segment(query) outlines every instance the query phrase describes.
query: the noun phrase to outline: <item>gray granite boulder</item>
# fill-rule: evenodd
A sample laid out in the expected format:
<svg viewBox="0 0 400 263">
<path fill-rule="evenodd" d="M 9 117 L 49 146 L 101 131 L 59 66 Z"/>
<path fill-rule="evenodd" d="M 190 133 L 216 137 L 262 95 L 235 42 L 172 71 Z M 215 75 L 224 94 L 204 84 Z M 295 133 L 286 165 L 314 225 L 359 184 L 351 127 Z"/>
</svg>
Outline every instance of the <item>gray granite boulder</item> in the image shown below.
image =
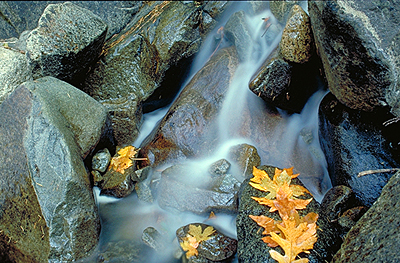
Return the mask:
<svg viewBox="0 0 400 263">
<path fill-rule="evenodd" d="M 45 8 L 50 4 L 57 4 L 61 1 L 4 1 L 0 3 L 0 11 L 5 18 L 0 20 L 0 39 L 7 39 L 13 37 L 17 38 L 25 31 L 30 31 L 37 27 L 37 23 Z M 126 25 L 143 4 L 143 1 L 73 1 L 74 4 L 78 6 L 89 10 L 106 22 L 108 26 L 107 38 L 108 38 L 117 33 Z M 29 13 L 25 11 L 29 9 Z"/>
<path fill-rule="evenodd" d="M 383 0 L 375 1 L 345 1 L 309 1 L 309 11 L 317 49 L 322 61 L 330 91 L 337 97 L 339 101 L 350 108 L 371 111 L 377 107 L 388 106 L 395 116 L 400 116 L 399 76 L 400 64 L 400 48 L 397 44 L 400 36 L 398 28 L 400 5 Z"/>
<path fill-rule="evenodd" d="M 52 4 L 47 6 L 39 20 L 38 27 L 31 31 L 26 41 L 26 55 L 33 68 L 34 79 L 45 76 L 52 76 L 68 82 L 75 82 L 86 74 L 89 69 L 97 60 L 101 52 L 107 31 L 107 24 L 89 10 L 79 7 L 69 1 L 64 3 Z"/>
<path fill-rule="evenodd" d="M 88 175 L 83 162 L 83 157 L 87 151 L 97 143 L 106 114 L 102 105 L 67 83 L 51 77 L 47 77 L 36 81 L 25 82 L 10 95 L 0 106 L 1 125 L 0 130 L 0 157 L 2 161 L 0 165 L 0 187 L 2 194 L 0 202 L 0 225 L 2 230 L 0 234 L 0 259 L 7 262 L 71 262 L 87 256 L 97 245 L 100 229 L 100 223 Z M 91 121 L 88 115 L 97 120 L 97 127 L 90 126 Z M 84 119 L 88 126 L 78 123 Z M 78 138 L 85 133 L 87 138 Z M 99 114 L 97 118 L 92 117 Z"/>
<path fill-rule="evenodd" d="M 11 92 L 15 89 L 22 83 L 32 79 L 31 69 L 28 64 L 28 62 L 25 55 L 15 50 L 5 49 L 7 48 L 0 47 L 0 103 L 4 101 Z"/>
</svg>

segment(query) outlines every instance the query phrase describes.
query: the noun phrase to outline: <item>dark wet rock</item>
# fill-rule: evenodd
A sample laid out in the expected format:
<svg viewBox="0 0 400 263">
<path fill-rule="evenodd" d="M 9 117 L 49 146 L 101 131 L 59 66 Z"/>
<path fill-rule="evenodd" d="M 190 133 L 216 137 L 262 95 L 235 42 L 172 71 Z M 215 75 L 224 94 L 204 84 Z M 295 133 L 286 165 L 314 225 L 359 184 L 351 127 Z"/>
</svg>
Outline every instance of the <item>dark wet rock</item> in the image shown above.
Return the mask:
<svg viewBox="0 0 400 263">
<path fill-rule="evenodd" d="M 354 110 L 348 108 L 342 104 L 329 92 L 321 102 L 319 110 L 319 133 L 321 146 L 327 160 L 329 174 L 333 185 L 345 185 L 351 188 L 354 192 L 360 204 L 370 207 L 375 200 L 379 197 L 381 190 L 393 173 L 375 173 L 359 177 L 358 173 L 368 170 L 387 168 L 399 167 L 398 155 L 396 149 L 391 147 L 393 138 L 397 140 L 393 135 L 397 134 L 398 124 L 387 126 L 383 125 L 384 121 L 391 118 L 389 113 L 385 112 L 377 112 L 371 113 Z"/>
<path fill-rule="evenodd" d="M 202 69 L 195 75 L 187 86 L 182 91 L 160 123 L 158 129 L 142 143 L 140 155 L 148 158 L 148 161 L 144 161 L 140 162 L 140 167 L 151 165 L 156 166 L 168 162 L 177 162 L 188 157 L 197 156 L 203 156 L 211 152 L 214 145 L 214 139 L 206 138 L 214 129 L 212 123 L 216 118 L 227 90 L 230 82 L 238 63 L 237 57 L 235 49 L 231 47 L 223 49 L 216 53 Z"/>
<path fill-rule="evenodd" d="M 92 161 L 92 169 L 95 170 L 100 171 L 98 172 L 104 173 L 107 169 L 111 159 L 111 155 L 108 149 L 106 148 L 102 149 L 104 150 L 99 151 L 93 156 Z"/>
<path fill-rule="evenodd" d="M 141 169 L 135 170 L 136 171 L 132 174 L 131 175 L 131 180 L 134 182 L 140 182 L 145 180 L 151 175 L 152 171 L 151 167 L 148 166 Z"/>
<path fill-rule="evenodd" d="M 232 162 L 233 163 L 237 166 L 240 172 L 240 177 L 245 178 L 252 177 L 252 173 L 253 169 L 254 166 L 258 166 L 261 164 L 261 160 L 256 148 L 254 146 L 247 144 L 239 144 L 241 145 L 233 146 L 230 150 L 229 157 Z"/>
<path fill-rule="evenodd" d="M 309 1 L 309 12 L 313 28 L 316 45 L 324 67 L 326 77 L 330 91 L 337 97 L 339 101 L 350 108 L 368 111 L 388 105 L 395 116 L 400 116 L 399 103 L 400 98 L 398 94 L 399 86 L 398 78 L 400 62 L 399 61 L 400 49 L 397 43 L 400 35 L 398 29 L 400 6 L 387 1 L 349 1 Z"/>
<path fill-rule="evenodd" d="M 7 97 L 14 90 L 22 83 L 26 81 L 32 80 L 31 70 L 27 62 L 25 55 L 17 51 L 4 48 L 0 46 L 0 103 L 2 103 Z"/>
<path fill-rule="evenodd" d="M 281 220 L 277 212 L 273 213 L 269 213 L 269 207 L 258 204 L 255 200 L 251 199 L 252 196 L 259 197 L 265 196 L 265 192 L 262 192 L 254 188 L 249 185 L 249 178 L 243 182 L 239 200 L 239 212 L 236 221 L 238 244 L 238 252 L 237 254 L 239 262 L 277 262 L 270 257 L 268 252 L 271 248 L 260 239 L 264 236 L 260 228 L 248 215 L 265 215 L 276 220 Z M 333 256 L 336 251 L 331 251 L 329 247 L 337 241 L 337 235 L 324 218 L 318 218 L 317 222 L 318 228 L 317 233 L 318 239 L 310 253 L 303 256 L 308 258 L 310 262 L 322 262 L 329 261 Z M 310 212 L 319 213 L 319 204 L 314 200 L 303 210 L 299 210 L 299 215 L 304 216 Z M 271 179 L 274 174 L 275 167 L 262 165 L 257 168 L 265 170 L 270 175 Z M 302 185 L 299 178 L 292 179 L 292 184 Z M 285 253 L 279 247 L 273 249 L 283 254 Z M 306 199 L 312 197 L 307 194 L 301 199 Z"/>
<path fill-rule="evenodd" d="M 297 4 L 300 1 L 291 1 L 285 0 L 283 1 L 270 1 L 269 4 L 270 9 L 272 13 L 275 17 L 281 24 L 285 24 L 287 19 L 289 15 L 289 13 L 293 5 Z"/>
<path fill-rule="evenodd" d="M 354 207 L 347 210 L 339 217 L 338 222 L 341 227 L 346 231 L 350 230 L 356 223 L 361 217 L 368 209 L 364 206 L 356 206 L 358 207 Z"/>
<path fill-rule="evenodd" d="M 0 20 L 0 39 L 5 39 L 13 37 L 19 38 L 22 32 L 32 30 L 37 27 L 38 21 L 44 10 L 48 4 L 56 4 L 61 2 L 59 1 L 9 1 L 0 3 L 0 11 L 5 18 Z M 119 32 L 129 21 L 132 17 L 139 9 L 143 1 L 73 1 L 74 4 L 81 7 L 89 10 L 100 17 L 108 26 L 107 38 Z M 25 11 L 29 9 L 29 13 Z"/>
<path fill-rule="evenodd" d="M 102 181 L 98 182 L 97 184 L 101 190 L 100 194 L 103 195 L 113 196 L 118 198 L 122 198 L 127 196 L 131 194 L 134 189 L 134 183 L 131 179 L 131 176 L 134 172 L 134 166 L 131 166 L 122 172 L 118 172 L 113 169 L 108 169 L 106 173 L 101 177 Z"/>
<path fill-rule="evenodd" d="M 150 1 L 143 5 L 139 12 L 135 15 L 131 22 L 118 34 L 109 39 L 105 44 L 102 57 L 87 78 L 81 89 L 109 108 L 113 121 L 114 136 L 118 145 L 131 143 L 136 139 L 141 124 L 142 112 L 142 104 L 146 104 L 146 110 L 154 110 L 158 105 L 153 105 L 165 100 L 166 105 L 170 102 L 180 87 L 180 79 L 187 71 L 192 57 L 199 49 L 202 39 L 211 27 L 206 17 L 206 26 L 202 23 L 204 15 L 203 8 L 204 3 L 173 1 L 169 2 L 154 2 Z M 164 76 L 168 76 L 170 69 L 175 76 L 166 83 Z M 213 2 L 216 6 L 220 6 L 218 2 Z M 209 2 L 209 9 L 213 4 Z"/>
<path fill-rule="evenodd" d="M 162 234 L 159 232 L 153 227 L 147 227 L 143 232 L 142 237 L 142 241 L 147 245 L 155 250 L 155 251 L 160 252 L 164 250 L 165 249 L 164 246 L 165 246 L 163 242 Z"/>
<path fill-rule="evenodd" d="M 284 59 L 288 61 L 301 64 L 309 61 L 314 47 L 313 36 L 311 26 L 310 19 L 306 12 L 298 5 L 294 5 L 290 12 L 289 18 L 284 29 L 282 34 L 282 38 L 279 45 L 280 47 L 280 51 Z"/>
<path fill-rule="evenodd" d="M 47 78 L 34 82 L 26 82 L 14 91 L 0 106 L 1 124 L 0 128 L 1 168 L 0 185 L 2 189 L 0 221 L 2 231 L 0 235 L 1 261 L 22 262 L 72 261 L 88 256 L 97 244 L 100 230 L 100 223 L 90 184 L 89 178 L 82 160 L 81 150 L 76 141 L 75 133 L 71 129 L 72 124 L 63 112 L 64 106 L 57 104 L 57 97 L 52 97 L 48 88 L 63 90 L 64 82 Z M 71 103 L 68 110 L 79 112 L 83 108 L 74 109 L 75 104 Z M 94 116 L 97 110 L 93 107 L 88 109 L 90 116 Z M 79 98 L 85 99 L 83 93 Z M 53 81 L 53 86 L 47 85 Z M 71 85 L 67 90 L 72 91 Z"/>
<path fill-rule="evenodd" d="M 90 11 L 77 6 L 70 2 L 52 4 L 47 6 L 38 22 L 38 27 L 31 31 L 26 41 L 26 55 L 33 68 L 34 79 L 45 76 L 52 76 L 68 82 L 75 82 L 84 75 L 97 60 L 101 52 L 104 43 L 107 30 L 107 25 L 97 16 Z"/>
<path fill-rule="evenodd" d="M 230 163 L 225 159 L 221 159 L 211 164 L 208 170 L 211 175 L 214 176 L 219 176 L 227 173 L 230 167 Z"/>
<path fill-rule="evenodd" d="M 348 209 L 357 205 L 357 201 L 354 192 L 348 187 L 343 185 L 339 185 L 330 189 L 325 195 L 321 203 L 321 216 L 323 216 L 330 222 L 336 222 L 341 214 Z"/>
<path fill-rule="evenodd" d="M 389 181 L 386 186 L 382 189 L 382 194 L 372 206 L 360 219 L 356 224 L 348 233 L 343 243 L 341 248 L 335 256 L 332 262 L 398 262 L 400 259 L 398 252 L 398 246 L 400 239 L 397 228 L 400 224 L 399 207 L 400 209 L 400 174 L 398 171 Z"/>
<path fill-rule="evenodd" d="M 253 78 L 249 84 L 249 87 L 251 91 L 264 100 L 272 103 L 278 107 L 286 109 L 288 105 L 292 105 L 288 103 L 290 97 L 289 90 L 289 86 L 291 82 L 292 74 L 292 66 L 282 58 L 279 54 L 279 49 L 276 49 L 269 57 L 259 71 Z"/>
<path fill-rule="evenodd" d="M 210 235 L 210 239 L 200 242 L 197 248 L 198 256 L 196 256 L 189 258 L 189 262 L 198 262 L 196 258 L 200 259 L 203 258 L 208 261 L 200 261 L 201 262 L 217 262 L 225 260 L 230 258 L 234 256 L 236 252 L 237 246 L 237 240 L 228 237 L 219 232 L 216 228 L 214 233 Z M 202 231 L 210 226 L 205 224 L 199 223 L 193 223 L 182 227 L 176 230 L 176 235 L 179 242 L 183 242 L 185 237 L 188 235 L 189 225 L 193 225 L 197 227 L 201 225 Z"/>
<path fill-rule="evenodd" d="M 227 22 L 224 28 L 224 33 L 230 42 L 235 46 L 238 53 L 239 61 L 247 61 L 250 57 L 251 48 L 248 47 L 252 45 L 252 37 L 249 31 L 250 31 L 246 21 L 245 11 L 239 11 L 234 13 Z"/>
</svg>

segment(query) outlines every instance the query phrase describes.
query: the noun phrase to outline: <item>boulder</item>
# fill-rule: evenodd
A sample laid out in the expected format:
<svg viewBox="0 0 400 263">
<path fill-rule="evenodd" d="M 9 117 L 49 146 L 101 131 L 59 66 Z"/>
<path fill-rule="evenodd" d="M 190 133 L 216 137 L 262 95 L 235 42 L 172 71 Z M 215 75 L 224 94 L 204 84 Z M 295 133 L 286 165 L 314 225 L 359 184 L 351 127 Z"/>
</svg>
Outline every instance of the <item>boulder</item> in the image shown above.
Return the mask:
<svg viewBox="0 0 400 263">
<path fill-rule="evenodd" d="M 34 78 L 49 76 L 53 76 L 71 83 L 77 83 L 97 60 L 101 52 L 107 31 L 107 24 L 89 10 L 79 7 L 69 1 L 64 3 L 51 4 L 47 6 L 39 20 L 38 27 L 31 31 L 26 41 L 26 55 L 30 64 L 33 69 Z"/>
<path fill-rule="evenodd" d="M 236 51 L 234 47 L 230 47 L 221 50 L 215 54 L 199 72 L 195 75 L 187 86 L 182 91 L 160 123 L 155 132 L 142 143 L 140 155 L 148 158 L 148 161 L 140 161 L 140 168 L 148 165 L 157 166 L 167 162 L 177 162 L 188 157 L 195 156 L 203 156 L 215 149 L 212 148 L 216 138 L 208 138 L 211 132 L 216 130 L 212 123 L 216 117 L 222 105 L 223 100 L 238 63 Z"/>
<path fill-rule="evenodd" d="M 148 111 L 167 105 L 171 102 L 181 86 L 181 80 L 188 72 L 193 55 L 199 50 L 202 40 L 216 22 L 212 17 L 223 11 L 226 5 L 219 2 L 192 2 L 172 1 L 170 2 L 149 2 L 141 7 L 140 11 L 134 16 L 132 20 L 120 33 L 115 35 L 105 43 L 102 57 L 87 77 L 85 83 L 81 84 L 80 88 L 107 107 L 111 113 L 115 138 L 118 145 L 132 143 L 137 137 L 140 128 L 143 108 Z M 210 17 L 208 10 L 213 10 L 213 15 Z M 213 9 L 213 6 L 220 6 L 221 9 Z M 168 75 L 174 76 L 167 80 Z"/>
<path fill-rule="evenodd" d="M 22 83 L 29 80 L 32 80 L 31 70 L 27 62 L 25 55 L 20 52 L 16 50 L 10 50 L 0 46 L 0 103 L 2 103 L 7 97 L 10 94 Z"/>
<path fill-rule="evenodd" d="M 399 77 L 400 59 L 399 61 L 400 47 L 396 44 L 399 38 L 398 21 L 400 6 L 383 0 L 375 1 L 345 1 L 309 1 L 309 12 L 317 49 L 322 61 L 329 88 L 339 101 L 348 107 L 365 111 L 370 111 L 383 106 L 388 106 L 396 117 L 400 116 Z"/>
<path fill-rule="evenodd" d="M 395 168 L 399 167 L 398 149 L 394 147 L 398 144 L 393 142 L 393 139 L 398 140 L 397 131 L 399 127 L 399 123 L 388 126 L 383 125 L 384 121 L 391 118 L 391 114 L 387 112 L 379 112 L 369 113 L 350 109 L 339 102 L 332 93 L 328 93 L 321 102 L 319 110 L 319 134 L 321 147 L 326 157 L 329 173 L 333 186 L 340 185 L 344 185 L 350 187 L 354 192 L 358 201 L 363 205 L 370 207 L 379 196 L 382 189 L 393 173 L 374 173 L 359 177 L 357 176 L 360 172 L 388 168 Z"/>
<path fill-rule="evenodd" d="M 102 105 L 69 84 L 51 77 L 24 83 L 11 94 L 0 106 L 0 116 L 1 120 L 0 133 L 1 162 L 0 177 L 1 201 L 0 224 L 2 231 L 0 235 L 1 261 L 22 262 L 45 262 L 49 261 L 60 262 L 72 262 L 89 255 L 97 245 L 100 229 L 100 222 L 91 188 L 90 181 L 83 162 L 84 150 L 92 148 L 87 142 L 96 143 L 101 134 L 106 114 Z M 88 134 L 88 141 L 82 140 L 79 144 L 77 138 L 88 130 L 92 130 Z M 97 123 L 97 127 L 78 124 L 84 119 L 89 123 Z"/>
<path fill-rule="evenodd" d="M 283 31 L 281 40 L 279 44 L 281 53 L 284 59 L 288 61 L 302 64 L 309 61 L 314 47 L 313 38 L 311 27 L 310 19 L 306 12 L 298 5 L 294 5 L 291 9 L 289 17 L 285 27 Z"/>
<path fill-rule="evenodd" d="M 400 172 L 396 172 L 382 190 L 382 194 L 372 206 L 348 232 L 340 249 L 331 262 L 398 262 L 400 258 L 398 254 L 398 246 L 400 239 L 397 229 L 400 223 L 399 209 L 400 207 Z"/>
<path fill-rule="evenodd" d="M 0 20 L 0 39 L 5 39 L 13 37 L 17 38 L 25 31 L 30 31 L 37 27 L 38 21 L 45 8 L 50 4 L 57 4 L 61 1 L 8 1 L 0 3 L 0 11 L 4 16 L 5 19 Z M 78 6 L 89 10 L 106 22 L 108 26 L 107 39 L 121 30 L 130 20 L 143 4 L 143 1 L 78 1 L 73 1 L 74 4 Z M 29 9 L 29 13 L 25 11 Z"/>
<path fill-rule="evenodd" d="M 244 11 L 239 11 L 233 14 L 232 14 L 230 18 L 224 27 L 224 33 L 228 40 L 235 46 L 238 53 L 239 61 L 244 63 L 250 59 L 250 55 L 251 49 L 248 47 L 252 46 L 252 36 L 250 32 L 250 29 L 246 21 L 246 16 Z"/>
</svg>

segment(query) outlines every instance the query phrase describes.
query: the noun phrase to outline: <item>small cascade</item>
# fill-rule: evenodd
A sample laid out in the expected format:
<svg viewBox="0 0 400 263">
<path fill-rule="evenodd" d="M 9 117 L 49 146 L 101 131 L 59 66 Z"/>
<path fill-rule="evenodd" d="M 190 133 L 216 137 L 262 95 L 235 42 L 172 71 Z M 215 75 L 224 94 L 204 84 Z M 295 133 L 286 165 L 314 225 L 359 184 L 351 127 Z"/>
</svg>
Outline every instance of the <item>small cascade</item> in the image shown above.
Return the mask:
<svg viewBox="0 0 400 263">
<path fill-rule="evenodd" d="M 218 134 L 209 136 L 218 136 L 218 142 L 212 155 L 200 160 L 189 160 L 184 164 L 193 166 L 193 170 L 199 170 L 218 160 L 227 158 L 230 147 L 243 143 L 247 143 L 256 147 L 261 158 L 261 163 L 282 168 L 288 168 L 294 165 L 294 171 L 300 174 L 300 179 L 314 196 L 317 201 L 321 201 L 324 194 L 331 186 L 327 171 L 325 158 L 320 148 L 318 138 L 318 106 L 326 92 L 322 87 L 308 101 L 301 113 L 289 114 L 284 111 L 271 112 L 264 101 L 249 90 L 248 86 L 251 79 L 279 43 L 283 31 L 279 32 L 271 39 L 262 38 L 266 27 L 263 18 L 268 17 L 274 19 L 271 11 L 267 10 L 262 13 L 255 15 L 246 14 L 246 19 L 251 37 L 251 44 L 248 48 L 248 58 L 240 63 L 227 93 L 217 120 Z M 176 229 L 187 224 L 195 222 L 203 222 L 210 224 L 229 237 L 236 238 L 235 216 L 219 214 L 216 219 L 210 220 L 206 217 L 189 213 L 165 211 L 157 205 L 157 201 L 151 204 L 139 200 L 135 194 L 122 199 L 100 197 L 97 189 L 95 193 L 98 202 L 103 226 L 100 246 L 110 241 L 130 239 L 135 236 L 140 241 L 143 231 L 148 227 L 155 227 L 164 237 L 168 247 L 162 259 L 152 253 L 145 262 L 179 262 L 173 256 L 176 250 L 180 249 L 175 234 Z M 185 82 L 186 86 L 190 79 L 208 60 L 217 48 L 221 48 L 227 45 L 222 39 L 216 39 L 219 28 L 224 26 L 231 14 L 246 7 L 244 3 L 239 3 L 224 14 L 220 22 L 205 41 L 192 66 L 191 77 Z M 139 136 L 133 145 L 138 148 L 143 141 L 153 130 L 168 111 L 168 107 L 144 115 L 143 124 Z M 273 125 L 269 126 L 265 124 L 270 118 L 274 118 Z M 250 127 L 250 132 L 242 127 Z M 268 141 L 264 140 L 266 134 L 268 134 Z M 202 177 L 195 180 L 201 181 Z M 253 117 L 250 121 L 248 116 Z M 253 125 L 258 127 L 253 129 Z"/>
</svg>

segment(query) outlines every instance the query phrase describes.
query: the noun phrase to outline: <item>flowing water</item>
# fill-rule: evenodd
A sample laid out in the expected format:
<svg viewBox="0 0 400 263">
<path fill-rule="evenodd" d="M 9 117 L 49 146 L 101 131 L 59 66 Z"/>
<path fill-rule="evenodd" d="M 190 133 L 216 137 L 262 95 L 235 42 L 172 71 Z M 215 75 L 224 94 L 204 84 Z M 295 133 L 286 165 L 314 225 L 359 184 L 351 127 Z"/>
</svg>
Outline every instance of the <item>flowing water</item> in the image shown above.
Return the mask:
<svg viewBox="0 0 400 263">
<path fill-rule="evenodd" d="M 318 106 L 326 92 L 322 87 L 309 100 L 300 114 L 288 114 L 284 111 L 279 110 L 272 114 L 266 107 L 264 102 L 249 90 L 248 85 L 252 77 L 257 71 L 271 52 L 278 45 L 283 30 L 275 30 L 275 35 L 262 37 L 265 29 L 263 18 L 270 17 L 270 21 L 275 22 L 271 11 L 267 10 L 260 14 L 251 16 L 247 11 L 246 21 L 252 35 L 252 44 L 248 48 L 248 59 L 239 65 L 228 91 L 220 113 L 217 119 L 219 130 L 219 143 L 216 147 L 214 155 L 202 160 L 188 160 L 187 164 L 193 164 L 194 169 L 201 169 L 211 163 L 227 156 L 230 147 L 239 143 L 247 143 L 255 146 L 259 153 L 263 164 L 271 165 L 282 168 L 294 167 L 294 171 L 300 173 L 300 178 L 305 185 L 312 193 L 317 201 L 321 201 L 324 194 L 331 186 L 327 171 L 325 158 L 320 148 L 318 138 Z M 208 220 L 208 218 L 190 213 L 173 213 L 162 209 L 157 205 L 157 201 L 151 204 L 140 201 L 134 193 L 126 198 L 121 199 L 99 196 L 99 190 L 95 188 L 95 194 L 102 222 L 102 229 L 100 241 L 100 247 L 110 241 L 127 240 L 134 240 L 141 242 L 142 231 L 149 227 L 154 227 L 162 234 L 166 248 L 161 256 L 151 252 L 143 262 L 179 262 L 173 255 L 181 249 L 175 236 L 176 229 L 189 223 L 202 222 L 212 225 L 221 232 L 231 237 L 236 238 L 235 216 L 218 214 L 216 219 Z M 239 10 L 248 8 L 247 4 L 239 2 L 224 14 L 220 23 L 204 42 L 203 46 L 193 64 L 190 76 L 184 85 L 189 82 L 191 77 L 205 64 L 217 47 L 222 48 L 226 43 L 216 41 L 217 32 L 218 28 L 224 25 L 232 13 Z M 139 137 L 132 145 L 138 147 L 145 138 L 168 111 L 168 107 L 144 115 L 144 121 Z M 243 127 L 248 126 L 248 121 L 242 111 L 250 111 L 250 116 L 254 116 L 251 124 L 261 126 L 261 132 L 247 134 L 243 132 Z M 271 118 L 277 119 L 271 127 L 264 123 Z M 307 11 L 306 2 L 302 2 L 302 8 Z M 262 135 L 268 135 L 268 141 Z M 119 262 L 116 255 L 115 262 Z"/>
</svg>

